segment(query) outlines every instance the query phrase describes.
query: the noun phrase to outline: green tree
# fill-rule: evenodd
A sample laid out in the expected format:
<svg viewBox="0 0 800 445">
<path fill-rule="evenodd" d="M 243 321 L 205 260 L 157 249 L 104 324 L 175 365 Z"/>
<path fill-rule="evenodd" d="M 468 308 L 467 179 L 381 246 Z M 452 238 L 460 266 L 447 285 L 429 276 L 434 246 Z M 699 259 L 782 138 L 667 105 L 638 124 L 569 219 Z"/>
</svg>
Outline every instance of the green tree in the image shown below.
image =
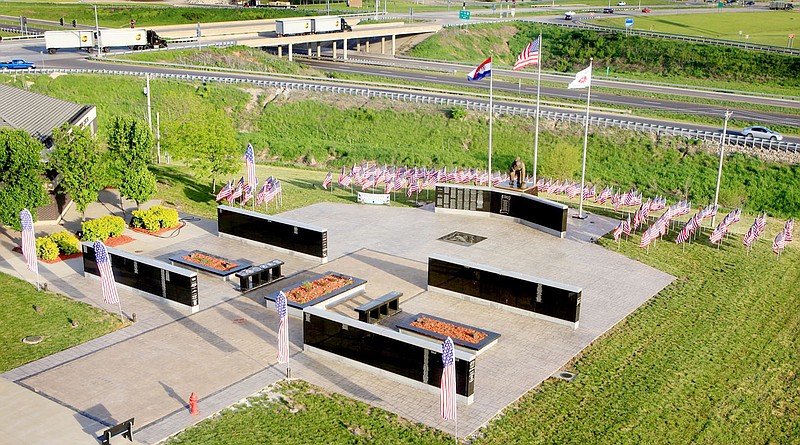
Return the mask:
<svg viewBox="0 0 800 445">
<path fill-rule="evenodd" d="M 0 129 L 0 223 L 21 231 L 19 213 L 24 208 L 28 208 L 36 220 L 36 208 L 47 204 L 47 194 L 44 187 L 43 166 L 41 162 L 41 152 L 45 147 L 22 130 Z"/>
<path fill-rule="evenodd" d="M 151 130 L 143 121 L 128 117 L 116 116 L 112 120 L 108 132 L 108 163 L 112 177 L 119 187 L 121 196 L 136 201 L 138 209 L 141 202 L 146 201 L 154 195 L 156 190 L 154 175 L 148 169 L 152 156 L 154 140 Z"/>
<path fill-rule="evenodd" d="M 175 157 L 184 161 L 198 178 L 211 178 L 212 191 L 216 191 L 217 176 L 235 172 L 237 168 L 236 162 L 241 155 L 236 142 L 236 131 L 231 120 L 223 110 L 207 108 L 196 114 L 188 114 L 181 117 L 169 126 L 164 144 Z"/>
<path fill-rule="evenodd" d="M 98 192 L 103 186 L 103 160 L 97 142 L 91 134 L 89 129 L 65 125 L 54 130 L 53 135 L 55 150 L 51 157 L 51 163 L 62 176 L 62 184 L 64 189 L 75 203 L 78 210 L 83 214 L 82 219 L 85 220 L 85 211 L 89 203 L 96 201 L 98 197 Z"/>
</svg>

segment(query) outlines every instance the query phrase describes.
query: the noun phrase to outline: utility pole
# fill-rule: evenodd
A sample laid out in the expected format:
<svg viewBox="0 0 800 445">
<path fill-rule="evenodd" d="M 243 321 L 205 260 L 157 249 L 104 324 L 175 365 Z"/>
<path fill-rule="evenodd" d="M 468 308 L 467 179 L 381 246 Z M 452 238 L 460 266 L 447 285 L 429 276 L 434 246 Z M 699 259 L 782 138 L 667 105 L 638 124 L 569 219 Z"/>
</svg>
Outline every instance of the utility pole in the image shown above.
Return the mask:
<svg viewBox="0 0 800 445">
<path fill-rule="evenodd" d="M 98 6 L 94 5 L 94 12 L 96 24 L 96 28 L 97 44 L 98 45 L 97 50 L 98 57 L 102 57 L 102 51 L 101 38 L 100 34 L 98 17 L 97 12 L 97 7 Z"/>
<path fill-rule="evenodd" d="M 150 78 L 149 73 L 146 73 L 146 85 L 145 92 L 147 99 L 147 109 L 148 123 L 150 131 L 152 132 L 152 122 L 151 109 Z"/>
</svg>

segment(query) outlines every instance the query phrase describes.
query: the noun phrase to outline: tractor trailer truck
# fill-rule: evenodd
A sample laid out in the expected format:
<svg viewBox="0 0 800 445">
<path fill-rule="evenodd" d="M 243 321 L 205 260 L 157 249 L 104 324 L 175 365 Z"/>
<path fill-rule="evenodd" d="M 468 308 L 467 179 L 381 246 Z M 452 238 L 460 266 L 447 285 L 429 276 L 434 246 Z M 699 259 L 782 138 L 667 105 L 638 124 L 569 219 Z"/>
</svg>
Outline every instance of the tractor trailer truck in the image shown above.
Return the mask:
<svg viewBox="0 0 800 445">
<path fill-rule="evenodd" d="M 53 54 L 60 49 L 85 49 L 90 50 L 99 43 L 105 53 L 112 47 L 128 47 L 134 50 L 150 49 L 158 47 L 163 48 L 167 46 L 167 42 L 153 31 L 144 29 L 102 29 L 98 40 L 95 31 L 87 30 L 57 31 L 45 31 L 45 45 L 48 53 Z"/>
<path fill-rule="evenodd" d="M 278 37 L 310 34 L 320 34 L 334 32 L 351 31 L 352 28 L 343 18 L 334 16 L 327 16 L 325 17 L 320 17 L 297 19 L 276 20 L 276 34 Z"/>
<path fill-rule="evenodd" d="M 316 17 L 311 19 L 312 34 L 319 34 L 333 32 L 352 31 L 352 27 L 346 23 L 345 19 L 338 17 Z"/>
</svg>

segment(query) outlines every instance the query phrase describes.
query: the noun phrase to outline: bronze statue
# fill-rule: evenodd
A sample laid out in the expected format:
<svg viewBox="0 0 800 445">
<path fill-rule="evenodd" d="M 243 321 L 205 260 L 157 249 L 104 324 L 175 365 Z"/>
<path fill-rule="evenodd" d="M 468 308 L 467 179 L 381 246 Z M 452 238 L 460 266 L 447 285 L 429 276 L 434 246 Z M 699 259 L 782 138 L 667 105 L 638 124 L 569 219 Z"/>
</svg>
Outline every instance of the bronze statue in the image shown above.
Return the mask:
<svg viewBox="0 0 800 445">
<path fill-rule="evenodd" d="M 524 188 L 525 184 L 525 175 L 526 177 L 525 165 L 523 161 L 521 161 L 520 157 L 516 157 L 515 161 L 511 165 L 509 172 L 509 186 L 512 187 Z"/>
</svg>

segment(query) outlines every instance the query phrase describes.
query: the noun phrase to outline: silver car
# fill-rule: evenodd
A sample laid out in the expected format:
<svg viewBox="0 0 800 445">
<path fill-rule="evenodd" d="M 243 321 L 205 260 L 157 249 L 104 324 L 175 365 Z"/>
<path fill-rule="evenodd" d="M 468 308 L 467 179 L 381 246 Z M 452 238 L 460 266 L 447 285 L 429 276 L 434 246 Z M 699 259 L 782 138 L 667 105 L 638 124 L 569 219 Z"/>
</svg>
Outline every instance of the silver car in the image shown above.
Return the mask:
<svg viewBox="0 0 800 445">
<path fill-rule="evenodd" d="M 753 138 L 768 139 L 772 141 L 780 141 L 784 138 L 782 135 L 765 127 L 754 126 L 745 128 L 742 131 L 746 138 L 750 139 Z"/>
</svg>

